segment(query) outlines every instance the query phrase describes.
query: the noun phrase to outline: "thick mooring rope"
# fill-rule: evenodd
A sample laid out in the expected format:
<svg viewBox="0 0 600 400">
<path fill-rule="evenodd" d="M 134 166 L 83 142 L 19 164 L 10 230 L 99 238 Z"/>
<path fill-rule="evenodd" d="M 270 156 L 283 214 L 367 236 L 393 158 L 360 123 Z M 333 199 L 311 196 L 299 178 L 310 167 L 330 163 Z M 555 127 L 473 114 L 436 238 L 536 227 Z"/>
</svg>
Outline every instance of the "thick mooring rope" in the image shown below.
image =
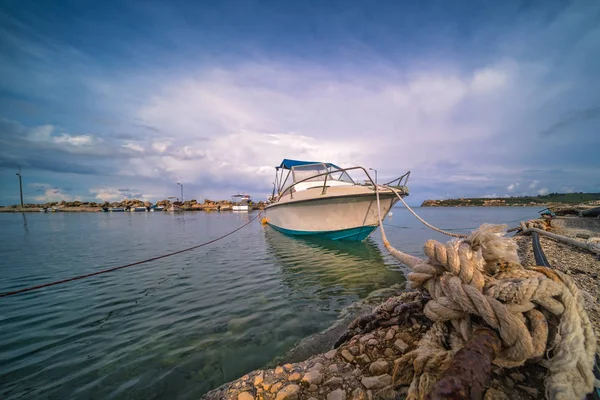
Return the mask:
<svg viewBox="0 0 600 400">
<path fill-rule="evenodd" d="M 542 267 L 525 268 L 519 262 L 514 241 L 503 236 L 506 225 L 485 224 L 461 240 L 453 240 L 445 244 L 432 240 L 426 242 L 424 248 L 427 260 L 403 253 L 390 245 L 386 237 L 381 218 L 378 188 L 376 192 L 380 228 L 384 245 L 396 259 L 411 268 L 408 278 L 413 287 L 425 289 L 431 297 L 424 309 L 424 314 L 435 323 L 421 340 L 418 347 L 397 360 L 396 370 L 414 369 L 407 399 L 421 399 L 428 393 L 447 367 L 453 355 L 470 337 L 479 323 L 496 330 L 503 344 L 494 361 L 496 365 L 509 368 L 523 365 L 527 360 L 537 361 L 550 354 L 546 363 L 549 373 L 545 382 L 547 397 L 551 399 L 581 399 L 593 389 L 594 377 L 592 372 L 596 347 L 596 341 L 590 321 L 583 307 L 583 298 L 570 276 Z M 451 343 L 451 351 L 444 347 L 444 343 Z"/>
</svg>

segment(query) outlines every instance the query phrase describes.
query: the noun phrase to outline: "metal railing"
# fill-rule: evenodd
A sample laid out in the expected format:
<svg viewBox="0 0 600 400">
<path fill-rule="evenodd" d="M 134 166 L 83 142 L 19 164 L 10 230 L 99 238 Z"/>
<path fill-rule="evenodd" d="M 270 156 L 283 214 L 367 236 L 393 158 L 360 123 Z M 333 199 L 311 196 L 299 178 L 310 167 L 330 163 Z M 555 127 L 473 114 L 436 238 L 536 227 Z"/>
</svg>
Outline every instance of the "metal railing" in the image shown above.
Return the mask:
<svg viewBox="0 0 600 400">
<path fill-rule="evenodd" d="M 288 187 L 282 192 L 280 192 L 278 196 L 277 201 L 288 192 L 290 193 L 290 198 L 293 199 L 293 189 L 296 185 L 310 180 L 321 176 L 325 176 L 323 184 L 322 195 L 326 194 L 327 190 L 327 180 L 329 175 L 338 172 L 345 172 L 359 169 L 363 171 L 373 186 L 374 188 L 376 184 L 373 180 L 370 175 L 365 168 L 360 166 L 355 167 L 345 168 L 339 168 L 334 170 L 321 173 L 306 178 L 294 183 Z M 400 177 L 393 180 L 383 185 L 384 186 L 395 186 L 397 187 L 406 186 L 408 179 L 410 175 L 410 171 L 409 171 Z M 392 183 L 397 181 L 399 183 L 396 185 L 391 185 Z M 403 178 L 405 184 L 401 185 Z"/>
</svg>

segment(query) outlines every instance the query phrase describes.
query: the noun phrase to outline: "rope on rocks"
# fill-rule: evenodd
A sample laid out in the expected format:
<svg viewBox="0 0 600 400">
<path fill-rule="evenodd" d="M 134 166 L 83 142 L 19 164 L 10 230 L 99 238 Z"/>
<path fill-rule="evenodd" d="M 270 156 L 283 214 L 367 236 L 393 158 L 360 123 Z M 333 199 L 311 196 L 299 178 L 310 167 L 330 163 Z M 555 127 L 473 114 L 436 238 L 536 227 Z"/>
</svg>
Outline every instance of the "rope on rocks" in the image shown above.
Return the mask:
<svg viewBox="0 0 600 400">
<path fill-rule="evenodd" d="M 376 193 L 380 228 L 384 245 L 396 259 L 411 268 L 408 278 L 413 287 L 425 289 L 431 297 L 425 306 L 424 313 L 434 324 L 421 340 L 418 347 L 397 360 L 396 370 L 412 369 L 413 375 L 407 399 L 421 399 L 432 389 L 453 356 L 471 337 L 477 327 L 484 326 L 494 329 L 499 335 L 502 345 L 494 361 L 496 365 L 509 368 L 522 365 L 528 360 L 539 362 L 546 354 L 551 356 L 546 362 L 549 374 L 545 382 L 547 396 L 551 399 L 581 399 L 593 389 L 594 377 L 592 372 L 596 347 L 594 332 L 587 314 L 583 308 L 583 298 L 572 279 L 565 274 L 543 267 L 524 268 L 520 263 L 515 242 L 505 236 L 506 225 L 484 224 L 465 238 L 452 240 L 445 244 L 432 240 L 425 242 L 426 261 L 402 252 L 392 247 L 386 237 L 381 218 L 378 187 Z M 445 343 L 450 343 L 451 350 L 446 349 Z"/>
<path fill-rule="evenodd" d="M 522 233 L 526 234 L 534 232 L 551 238 L 556 240 L 570 245 L 588 250 L 595 254 L 600 255 L 600 247 L 594 241 L 588 240 L 587 242 L 583 242 L 575 239 L 549 232 L 545 230 L 541 229 L 537 226 L 531 224 L 531 220 L 526 223 L 521 221 L 521 227 Z"/>
</svg>

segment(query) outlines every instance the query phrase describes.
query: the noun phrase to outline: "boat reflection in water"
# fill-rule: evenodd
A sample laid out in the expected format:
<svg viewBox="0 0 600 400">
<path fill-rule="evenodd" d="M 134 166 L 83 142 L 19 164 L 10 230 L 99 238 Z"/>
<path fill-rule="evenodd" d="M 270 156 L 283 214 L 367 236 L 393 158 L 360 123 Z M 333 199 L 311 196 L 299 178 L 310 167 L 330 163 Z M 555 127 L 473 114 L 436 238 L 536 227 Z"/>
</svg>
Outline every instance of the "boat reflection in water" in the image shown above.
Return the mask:
<svg viewBox="0 0 600 400">
<path fill-rule="evenodd" d="M 321 298 L 328 298 L 342 294 L 349 295 L 356 295 L 357 299 L 366 297 L 370 292 L 383 287 L 387 287 L 405 280 L 403 273 L 397 264 L 385 260 L 377 244 L 371 239 L 361 242 L 332 241 L 325 238 L 313 237 L 291 237 L 279 232 L 268 225 L 264 231 L 267 248 L 267 252 L 273 255 L 281 266 L 282 275 L 282 282 L 294 292 L 300 292 L 304 294 Z"/>
</svg>

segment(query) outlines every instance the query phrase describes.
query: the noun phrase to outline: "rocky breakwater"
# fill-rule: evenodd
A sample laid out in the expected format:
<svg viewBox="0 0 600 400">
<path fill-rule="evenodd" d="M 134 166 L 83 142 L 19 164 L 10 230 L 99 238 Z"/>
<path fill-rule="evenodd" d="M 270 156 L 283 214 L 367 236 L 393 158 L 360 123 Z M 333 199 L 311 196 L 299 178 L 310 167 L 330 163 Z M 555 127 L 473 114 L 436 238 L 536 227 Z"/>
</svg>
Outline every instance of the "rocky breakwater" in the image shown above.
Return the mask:
<svg viewBox="0 0 600 400">
<path fill-rule="evenodd" d="M 314 356 L 303 362 L 279 366 L 274 369 L 255 371 L 208 393 L 202 398 L 206 400 L 227 399 L 236 400 L 267 399 L 282 400 L 313 399 L 342 400 L 364 400 L 378 398 L 393 399 L 399 394 L 406 393 L 406 388 L 395 389 L 400 384 L 408 384 L 412 378 L 396 376 L 394 382 L 394 371 L 395 361 L 411 351 L 417 338 L 423 334 L 430 325 L 426 318 L 419 317 L 420 313 L 412 314 L 409 325 L 400 326 L 396 324 L 399 318 L 404 318 L 407 310 L 422 310 L 422 299 L 420 293 L 410 292 L 398 297 L 392 298 L 376 308 L 373 313 L 358 318 L 350 324 L 348 332 L 340 340 L 349 339 L 337 348 L 325 353 Z M 389 317 L 382 324 L 381 315 Z"/>
</svg>

